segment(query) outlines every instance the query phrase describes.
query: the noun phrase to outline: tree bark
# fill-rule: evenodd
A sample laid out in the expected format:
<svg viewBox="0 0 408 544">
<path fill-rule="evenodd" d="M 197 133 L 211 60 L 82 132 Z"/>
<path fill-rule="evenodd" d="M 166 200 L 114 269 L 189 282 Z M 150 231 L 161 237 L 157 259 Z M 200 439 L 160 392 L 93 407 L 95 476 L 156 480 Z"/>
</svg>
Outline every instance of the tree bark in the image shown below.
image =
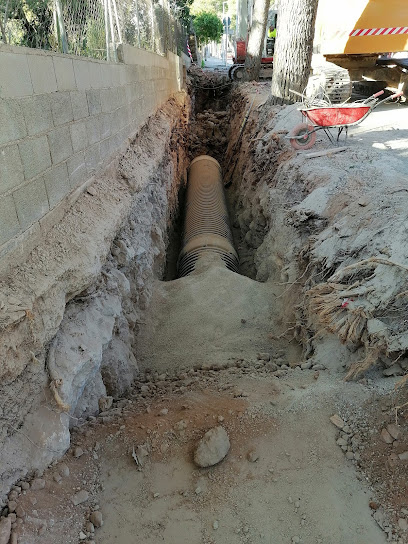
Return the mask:
<svg viewBox="0 0 408 544">
<path fill-rule="evenodd" d="M 284 104 L 296 102 L 296 97 L 289 89 L 302 93 L 307 85 L 310 69 L 313 50 L 313 43 L 318 0 L 286 0 L 279 3 L 279 8 L 277 30 L 277 36 L 275 46 L 273 72 L 271 91 L 272 97 L 270 101 L 274 104 Z"/>
<path fill-rule="evenodd" d="M 257 80 L 259 77 L 260 68 L 265 36 L 270 0 L 255 0 L 252 23 L 249 36 L 245 61 L 244 75 L 243 79 L 247 81 Z"/>
</svg>

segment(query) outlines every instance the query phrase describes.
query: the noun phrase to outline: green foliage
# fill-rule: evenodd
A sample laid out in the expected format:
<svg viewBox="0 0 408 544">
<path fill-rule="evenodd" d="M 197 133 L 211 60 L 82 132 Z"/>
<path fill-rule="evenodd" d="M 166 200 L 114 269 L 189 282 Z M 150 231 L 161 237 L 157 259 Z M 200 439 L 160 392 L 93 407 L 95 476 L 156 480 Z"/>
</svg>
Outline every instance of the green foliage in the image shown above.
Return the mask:
<svg viewBox="0 0 408 544">
<path fill-rule="evenodd" d="M 191 13 L 194 17 L 202 13 L 210 13 L 221 14 L 223 10 L 222 6 L 223 4 L 223 0 L 192 0 L 191 9 Z M 234 0 L 231 1 L 234 2 Z"/>
<path fill-rule="evenodd" d="M 194 0 L 170 0 L 170 5 L 173 11 L 185 27 L 188 28 L 190 24 L 191 16 L 191 6 Z"/>
<path fill-rule="evenodd" d="M 9 23 L 8 26 L 4 24 L 7 29 L 6 35 L 8 43 L 15 45 L 22 45 L 35 48 L 41 48 L 50 49 L 49 39 L 53 20 L 52 0 L 21 0 L 17 2 L 8 2 L 5 0 L 0 0 L 0 16 L 2 16 L 4 23 Z"/>
<path fill-rule="evenodd" d="M 221 41 L 221 37 L 223 33 L 223 25 L 221 21 L 218 16 L 214 13 L 208 12 L 203 12 L 194 17 L 193 22 L 194 27 L 198 40 L 201 45 L 205 45 L 210 42 L 214 41 L 218 43 Z"/>
</svg>

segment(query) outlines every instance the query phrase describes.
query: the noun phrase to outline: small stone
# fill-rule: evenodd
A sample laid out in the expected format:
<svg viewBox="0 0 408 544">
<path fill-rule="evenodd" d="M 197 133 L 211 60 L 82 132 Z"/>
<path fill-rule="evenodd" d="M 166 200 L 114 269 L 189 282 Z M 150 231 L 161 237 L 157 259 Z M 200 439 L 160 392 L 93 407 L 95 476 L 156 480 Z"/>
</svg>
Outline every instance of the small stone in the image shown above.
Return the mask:
<svg viewBox="0 0 408 544">
<path fill-rule="evenodd" d="M 398 455 L 399 459 L 403 461 L 407 461 L 408 459 L 408 451 L 406 451 Z"/>
<path fill-rule="evenodd" d="M 300 537 L 296 536 L 292 537 L 292 543 L 295 544 L 299 544 L 301 542 Z"/>
<path fill-rule="evenodd" d="M 159 414 L 160 416 L 164 416 L 168 414 L 169 410 L 167 408 L 163 408 L 165 409 L 160 410 Z"/>
<path fill-rule="evenodd" d="M 389 432 L 384 428 L 383 428 L 381 432 L 381 438 L 384 442 L 388 444 L 392 444 L 393 440 L 393 439 Z"/>
<path fill-rule="evenodd" d="M 74 448 L 73 455 L 76 458 L 78 458 L 82 456 L 84 452 L 82 448 L 78 446 Z"/>
<path fill-rule="evenodd" d="M 175 424 L 174 428 L 179 431 L 185 430 L 187 427 L 187 422 L 185 420 L 181 420 Z"/>
<path fill-rule="evenodd" d="M 70 475 L 70 471 L 68 466 L 64 463 L 60 465 L 58 470 L 62 477 L 67 477 Z"/>
<path fill-rule="evenodd" d="M 157 493 L 157 492 L 153 494 L 153 498 L 157 498 L 160 497 L 160 493 Z"/>
<path fill-rule="evenodd" d="M 354 459 L 354 453 L 351 451 L 347 451 L 345 455 L 348 460 L 350 460 Z"/>
<path fill-rule="evenodd" d="M 9 544 L 18 544 L 18 537 L 17 533 L 13 531 L 10 538 Z"/>
<path fill-rule="evenodd" d="M 312 362 L 310 361 L 306 362 L 302 364 L 301 365 L 301 369 L 303 370 L 310 369 L 312 365 Z"/>
<path fill-rule="evenodd" d="M 357 201 L 359 206 L 364 207 L 368 206 L 369 200 L 363 197 L 361 198 Z"/>
<path fill-rule="evenodd" d="M 9 500 L 8 505 L 9 512 L 15 512 L 17 506 L 17 502 L 15 501 L 10 501 Z"/>
<path fill-rule="evenodd" d="M 386 429 L 393 439 L 397 440 L 400 438 L 401 432 L 400 428 L 398 425 L 391 423 L 386 426 Z"/>
<path fill-rule="evenodd" d="M 216 530 L 219 528 L 219 523 L 216 519 L 213 523 L 213 529 Z"/>
<path fill-rule="evenodd" d="M 256 462 L 259 458 L 259 455 L 256 450 L 253 449 L 248 452 L 247 457 L 248 461 L 249 461 L 252 463 Z"/>
<path fill-rule="evenodd" d="M 300 508 L 300 501 L 296 501 L 295 504 L 295 508 L 298 508 L 296 509 Z"/>
<path fill-rule="evenodd" d="M 37 478 L 33 480 L 31 484 L 31 489 L 34 491 L 44 489 L 45 485 L 45 480 L 43 479 Z"/>
<path fill-rule="evenodd" d="M 383 374 L 386 378 L 387 377 L 402 375 L 404 372 L 400 365 L 397 362 L 390 367 L 383 370 Z"/>
<path fill-rule="evenodd" d="M 347 446 L 348 442 L 348 441 L 343 438 L 339 438 L 336 442 L 340 447 Z"/>
<path fill-rule="evenodd" d="M 25 511 L 21 505 L 18 505 L 15 512 L 18 518 L 25 519 L 26 515 Z"/>
<path fill-rule="evenodd" d="M 60 483 L 62 481 L 62 477 L 59 473 L 55 473 L 57 474 L 54 474 L 53 478 L 55 482 Z"/>
<path fill-rule="evenodd" d="M 85 527 L 87 532 L 89 533 L 93 533 L 95 532 L 95 528 L 92 522 L 88 521 Z"/>
<path fill-rule="evenodd" d="M 100 412 L 104 412 L 108 410 L 112 407 L 113 402 L 113 398 L 112 396 L 108 396 L 106 397 L 101 397 L 98 399 L 98 403 Z"/>
<path fill-rule="evenodd" d="M 265 352 L 262 352 L 257 354 L 257 359 L 260 360 L 266 361 L 270 361 L 270 354 Z"/>
<path fill-rule="evenodd" d="M 141 388 L 141 392 L 147 393 L 149 390 L 149 386 L 147 385 L 142 385 Z"/>
<path fill-rule="evenodd" d="M 197 495 L 201 494 L 202 490 L 200 486 L 198 486 L 195 490 L 195 494 Z"/>
<path fill-rule="evenodd" d="M 27 482 L 23 481 L 22 483 L 21 481 L 21 486 L 22 490 L 28 490 L 30 488 L 30 484 Z"/>
<path fill-rule="evenodd" d="M 103 524 L 103 517 L 101 512 L 99 511 L 93 511 L 90 516 L 89 519 L 92 524 L 97 528 L 101 527 Z"/>
<path fill-rule="evenodd" d="M 330 417 L 330 421 L 338 428 L 342 430 L 345 425 L 344 421 L 343 421 L 337 414 Z"/>
<path fill-rule="evenodd" d="M 87 189 L 87 193 L 91 195 L 91 196 L 95 196 L 97 193 L 96 189 L 91 186 L 90 185 Z"/>
<path fill-rule="evenodd" d="M 230 442 L 227 433 L 223 427 L 219 426 L 209 430 L 199 442 L 199 443 L 194 454 L 194 462 L 200 467 L 207 467 L 215 465 L 225 458 L 230 448 Z"/>
<path fill-rule="evenodd" d="M 398 521 L 398 525 L 402 531 L 407 531 L 408 529 L 408 523 L 406 519 L 404 518 L 399 518 Z"/>
<path fill-rule="evenodd" d="M 85 502 L 89 499 L 89 494 L 86 490 L 82 490 L 80 491 L 71 497 L 71 500 L 72 502 L 75 506 L 81 504 Z"/>
<path fill-rule="evenodd" d="M 85 540 L 87 538 L 86 534 L 81 531 L 79 534 L 79 539 L 81 540 Z"/>
<path fill-rule="evenodd" d="M 369 504 L 370 509 L 374 510 L 378 510 L 379 506 L 379 504 L 378 503 L 374 501 L 370 501 Z"/>
<path fill-rule="evenodd" d="M 11 530 L 11 524 L 12 524 L 11 520 L 8 516 L 7 518 L 1 518 L 0 521 L 0 544 L 8 544 L 10 538 Z"/>
</svg>

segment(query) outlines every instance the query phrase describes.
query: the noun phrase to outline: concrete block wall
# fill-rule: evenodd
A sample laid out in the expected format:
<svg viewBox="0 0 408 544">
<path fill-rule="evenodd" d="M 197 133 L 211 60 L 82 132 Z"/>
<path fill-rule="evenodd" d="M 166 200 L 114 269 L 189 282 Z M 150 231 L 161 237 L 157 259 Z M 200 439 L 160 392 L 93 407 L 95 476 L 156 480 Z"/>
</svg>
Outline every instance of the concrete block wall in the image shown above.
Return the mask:
<svg viewBox="0 0 408 544">
<path fill-rule="evenodd" d="M 15 250 L 22 254 L 35 247 L 46 230 L 58 221 L 96 172 L 111 160 L 115 154 L 161 105 L 175 92 L 181 90 L 183 75 L 181 59 L 172 53 L 164 57 L 123 44 L 118 50 L 119 64 L 58 54 L 21 47 L 0 46 L 0 265 L 4 258 Z"/>
</svg>

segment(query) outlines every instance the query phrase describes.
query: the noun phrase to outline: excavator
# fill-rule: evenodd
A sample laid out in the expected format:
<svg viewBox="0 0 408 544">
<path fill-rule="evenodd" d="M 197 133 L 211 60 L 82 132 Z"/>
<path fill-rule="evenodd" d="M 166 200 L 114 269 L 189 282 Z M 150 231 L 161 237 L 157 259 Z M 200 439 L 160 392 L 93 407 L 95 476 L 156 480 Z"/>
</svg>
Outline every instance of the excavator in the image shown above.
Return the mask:
<svg viewBox="0 0 408 544">
<path fill-rule="evenodd" d="M 351 96 L 352 82 L 360 82 L 361 89 L 370 93 L 387 86 L 402 92 L 408 97 L 408 0 L 344 0 L 337 2 L 330 0 L 320 0 L 316 20 L 312 66 L 312 75 L 320 76 L 327 97 L 334 103 L 341 103 Z M 251 24 L 252 0 L 238 0 L 236 51 L 233 65 L 229 71 L 231 80 L 240 80 L 243 76 L 248 30 Z M 266 32 L 260 77 L 265 78 L 272 77 L 273 63 L 273 55 L 268 54 L 268 38 Z M 275 10 L 269 10 L 267 29 L 270 24 L 275 25 L 280 13 Z"/>
</svg>

